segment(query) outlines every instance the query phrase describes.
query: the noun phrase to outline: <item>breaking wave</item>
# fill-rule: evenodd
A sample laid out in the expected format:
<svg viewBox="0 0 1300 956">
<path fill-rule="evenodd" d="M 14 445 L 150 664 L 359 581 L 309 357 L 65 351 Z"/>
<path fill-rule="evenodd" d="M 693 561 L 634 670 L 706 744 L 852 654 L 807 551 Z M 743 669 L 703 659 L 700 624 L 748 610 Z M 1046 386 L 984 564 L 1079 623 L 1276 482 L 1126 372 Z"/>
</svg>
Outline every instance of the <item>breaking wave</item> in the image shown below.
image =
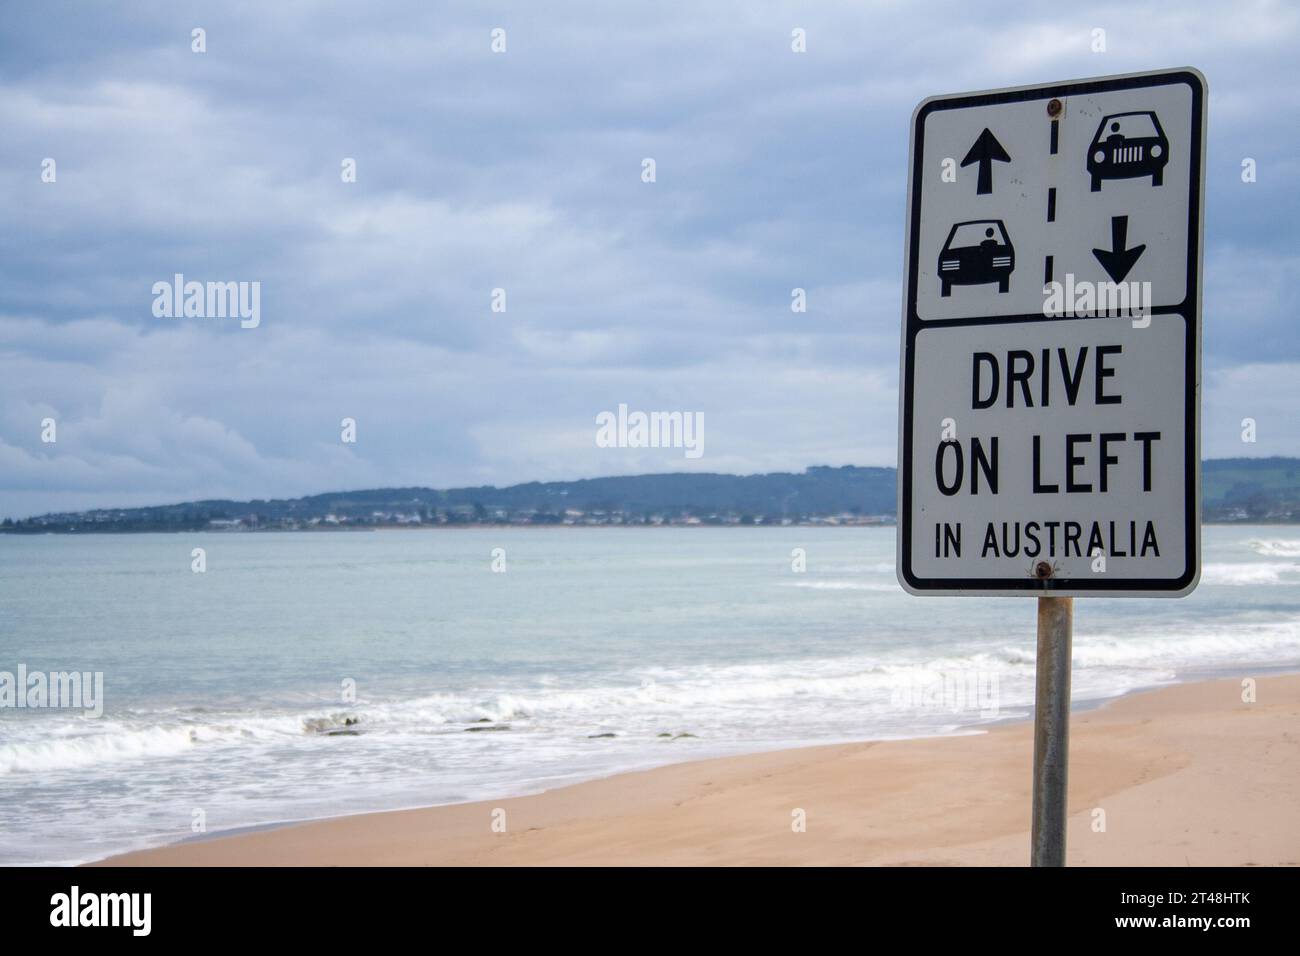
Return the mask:
<svg viewBox="0 0 1300 956">
<path fill-rule="evenodd" d="M 1252 539 L 1246 543 L 1255 553 L 1269 557 L 1300 557 L 1300 540 L 1294 539 Z"/>
<path fill-rule="evenodd" d="M 1265 563 L 1254 562 L 1250 563 L 1208 563 L 1202 567 L 1201 584 L 1227 586 L 1280 585 L 1300 585 L 1300 564 L 1275 562 Z"/>
</svg>

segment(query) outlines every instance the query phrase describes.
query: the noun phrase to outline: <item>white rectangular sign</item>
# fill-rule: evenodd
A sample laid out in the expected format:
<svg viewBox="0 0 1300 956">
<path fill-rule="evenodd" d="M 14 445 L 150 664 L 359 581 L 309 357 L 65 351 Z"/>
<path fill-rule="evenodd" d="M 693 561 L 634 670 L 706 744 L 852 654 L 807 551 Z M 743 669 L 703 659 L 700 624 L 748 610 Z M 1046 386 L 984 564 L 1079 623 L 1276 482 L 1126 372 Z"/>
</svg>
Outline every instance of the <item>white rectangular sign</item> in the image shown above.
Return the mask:
<svg viewBox="0 0 1300 956">
<path fill-rule="evenodd" d="M 915 111 L 912 128 L 900 405 L 898 575 L 905 589 L 920 594 L 1184 595 L 1195 587 L 1199 574 L 1199 410 L 1202 213 L 1206 86 L 1197 70 L 1185 69 L 926 99 Z"/>
</svg>

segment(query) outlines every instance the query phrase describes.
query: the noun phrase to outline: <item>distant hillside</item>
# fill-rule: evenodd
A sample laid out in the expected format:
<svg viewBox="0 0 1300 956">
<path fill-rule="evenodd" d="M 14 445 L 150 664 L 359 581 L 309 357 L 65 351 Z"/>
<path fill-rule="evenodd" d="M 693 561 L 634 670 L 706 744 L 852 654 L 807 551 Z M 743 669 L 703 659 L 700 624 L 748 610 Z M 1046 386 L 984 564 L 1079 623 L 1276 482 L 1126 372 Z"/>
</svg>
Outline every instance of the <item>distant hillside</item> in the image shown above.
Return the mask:
<svg viewBox="0 0 1300 956">
<path fill-rule="evenodd" d="M 894 519 L 896 470 L 892 468 L 812 467 L 803 472 L 745 476 L 681 473 L 528 483 L 501 488 L 490 486 L 441 490 L 414 487 L 335 492 L 294 499 L 237 501 L 210 500 L 132 509 L 108 509 L 3 521 L 0 531 L 14 533 L 108 531 L 325 529 L 388 526 L 500 524 L 539 525 L 644 524 L 860 524 L 885 522 Z M 1203 463 L 1203 508 L 1206 521 L 1256 521 L 1289 522 L 1300 520 L 1300 458 L 1214 459 Z"/>
<path fill-rule="evenodd" d="M 1222 521 L 1241 520 L 1300 521 L 1300 459 L 1272 457 L 1268 458 L 1236 458 L 1206 460 L 1202 466 L 1202 507 L 1205 520 Z"/>
</svg>

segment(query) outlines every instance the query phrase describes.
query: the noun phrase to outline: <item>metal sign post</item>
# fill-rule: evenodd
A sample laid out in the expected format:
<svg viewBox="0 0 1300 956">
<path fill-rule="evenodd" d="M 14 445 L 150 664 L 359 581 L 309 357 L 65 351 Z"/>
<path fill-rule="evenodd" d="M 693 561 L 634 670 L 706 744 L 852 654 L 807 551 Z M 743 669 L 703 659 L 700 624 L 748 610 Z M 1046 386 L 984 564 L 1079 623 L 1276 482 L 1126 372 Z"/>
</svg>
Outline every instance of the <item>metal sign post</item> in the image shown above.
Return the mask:
<svg viewBox="0 0 1300 956">
<path fill-rule="evenodd" d="M 1039 597 L 1037 612 L 1037 657 L 1035 705 L 1031 853 L 1031 866 L 1064 866 L 1065 860 L 1067 805 L 1073 599 L 1068 597 Z"/>
<path fill-rule="evenodd" d="M 903 588 L 915 595 L 1032 596 L 1039 598 L 1031 859 L 1035 865 L 1064 865 L 1073 596 L 1183 597 L 1196 587 L 1200 572 L 1200 428 L 1201 312 L 1206 85 L 1201 73 L 1187 68 L 927 98 L 916 108 L 911 132 L 900 374 L 897 573 Z"/>
</svg>

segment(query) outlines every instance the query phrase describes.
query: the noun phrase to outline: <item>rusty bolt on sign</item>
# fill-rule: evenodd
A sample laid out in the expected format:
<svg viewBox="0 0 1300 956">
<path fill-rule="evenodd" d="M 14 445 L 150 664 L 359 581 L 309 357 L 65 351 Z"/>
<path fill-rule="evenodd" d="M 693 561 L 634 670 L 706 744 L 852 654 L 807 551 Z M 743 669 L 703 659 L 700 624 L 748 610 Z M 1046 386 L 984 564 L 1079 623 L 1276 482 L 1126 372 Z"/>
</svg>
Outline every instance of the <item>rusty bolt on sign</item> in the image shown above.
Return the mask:
<svg viewBox="0 0 1300 956">
<path fill-rule="evenodd" d="M 1053 573 L 1053 568 L 1048 562 L 1040 561 L 1035 568 L 1035 576 L 1041 580 L 1050 578 Z"/>
<path fill-rule="evenodd" d="M 1063 104 L 1060 99 L 1054 98 L 1047 103 L 1047 112 L 1048 116 L 1054 119 L 1059 117 L 1063 110 Z"/>
</svg>

